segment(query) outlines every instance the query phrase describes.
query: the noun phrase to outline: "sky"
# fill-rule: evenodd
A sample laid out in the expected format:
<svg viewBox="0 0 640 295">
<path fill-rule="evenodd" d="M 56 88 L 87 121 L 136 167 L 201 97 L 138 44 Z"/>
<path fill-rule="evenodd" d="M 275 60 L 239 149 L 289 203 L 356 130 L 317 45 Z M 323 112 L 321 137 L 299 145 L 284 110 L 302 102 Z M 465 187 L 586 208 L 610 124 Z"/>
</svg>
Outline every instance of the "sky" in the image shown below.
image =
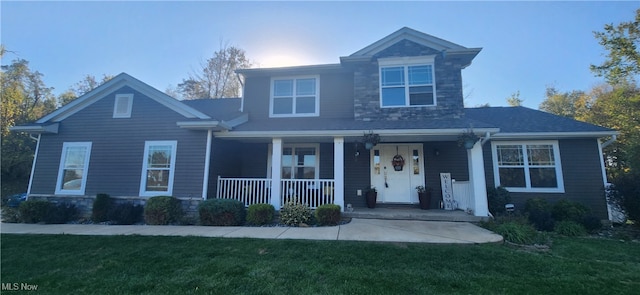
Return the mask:
<svg viewBox="0 0 640 295">
<path fill-rule="evenodd" d="M 224 43 L 244 49 L 255 67 L 268 67 L 339 63 L 340 56 L 347 56 L 379 40 L 405 26 L 469 48 L 482 47 L 481 51 L 470 66 L 463 70 L 463 91 L 466 106 L 471 107 L 487 103 L 493 106 L 507 106 L 506 98 L 519 91 L 524 106 L 536 109 L 544 99 L 546 86 L 555 86 L 559 91 L 587 90 L 604 81 L 589 70 L 589 65 L 603 63 L 606 53 L 593 36 L 593 31 L 603 31 L 604 25 L 633 20 L 639 2 L 483 2 L 432 2 L 428 1 L 400 2 L 381 1 L 377 2 L 306 2 L 230 2 L 208 1 L 184 2 L 154 1 L 17 2 L 2 0 L 0 4 L 0 41 L 10 52 L 0 62 L 5 65 L 18 58 L 28 60 L 31 69 L 42 73 L 44 82 L 57 96 L 88 75 L 99 77 L 125 72 L 162 91 L 175 86 L 192 73 Z"/>
</svg>

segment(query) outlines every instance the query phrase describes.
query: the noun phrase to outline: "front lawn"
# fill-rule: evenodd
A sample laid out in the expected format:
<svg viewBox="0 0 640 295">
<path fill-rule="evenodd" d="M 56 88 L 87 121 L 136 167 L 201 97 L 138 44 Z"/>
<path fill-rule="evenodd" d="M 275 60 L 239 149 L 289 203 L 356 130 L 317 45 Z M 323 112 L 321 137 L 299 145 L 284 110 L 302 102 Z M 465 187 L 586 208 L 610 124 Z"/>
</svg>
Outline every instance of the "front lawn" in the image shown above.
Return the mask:
<svg viewBox="0 0 640 295">
<path fill-rule="evenodd" d="M 594 238 L 555 238 L 550 251 L 538 251 L 499 244 L 479 245 L 435 245 L 392 243 L 206 238 L 202 237 L 21 235 L 3 234 L 1 238 L 1 281 L 4 295 L 18 293 L 7 290 L 21 283 L 38 286 L 37 294 L 444 294 L 636 294 L 640 288 L 640 243 Z"/>
</svg>

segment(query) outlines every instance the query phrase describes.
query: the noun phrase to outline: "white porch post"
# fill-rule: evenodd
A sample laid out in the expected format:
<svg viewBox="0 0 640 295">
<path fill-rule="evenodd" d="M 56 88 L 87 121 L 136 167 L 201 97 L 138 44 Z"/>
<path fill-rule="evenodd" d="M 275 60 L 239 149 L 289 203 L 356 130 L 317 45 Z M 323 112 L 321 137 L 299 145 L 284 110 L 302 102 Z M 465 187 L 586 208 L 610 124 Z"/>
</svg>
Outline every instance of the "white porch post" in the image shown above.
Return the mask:
<svg viewBox="0 0 640 295">
<path fill-rule="evenodd" d="M 344 137 L 334 137 L 334 179 L 335 183 L 334 192 L 334 204 L 339 205 L 343 213 L 344 211 Z"/>
<path fill-rule="evenodd" d="M 489 215 L 488 206 L 484 165 L 482 146 L 481 142 L 477 142 L 471 150 L 467 150 L 469 175 L 471 194 L 473 198 L 472 205 L 475 216 L 481 216 L 485 217 Z"/>
<path fill-rule="evenodd" d="M 212 135 L 212 131 L 213 130 L 209 129 L 207 135 L 206 147 L 205 158 L 205 164 L 203 176 L 202 199 L 207 201 L 208 197 L 208 185 L 209 181 L 210 161 L 211 157 Z"/>
<path fill-rule="evenodd" d="M 271 171 L 271 203 L 277 211 L 281 206 L 280 198 L 281 200 L 281 177 L 282 155 L 282 138 L 272 138 L 272 148 Z"/>
</svg>

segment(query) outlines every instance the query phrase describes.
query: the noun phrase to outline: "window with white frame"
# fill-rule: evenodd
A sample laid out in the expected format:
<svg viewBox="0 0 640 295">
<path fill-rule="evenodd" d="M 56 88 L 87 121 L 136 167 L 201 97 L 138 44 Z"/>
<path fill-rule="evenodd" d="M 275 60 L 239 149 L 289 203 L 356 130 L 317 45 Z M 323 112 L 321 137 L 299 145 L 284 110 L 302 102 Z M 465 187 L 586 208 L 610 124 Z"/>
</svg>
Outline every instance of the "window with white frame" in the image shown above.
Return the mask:
<svg viewBox="0 0 640 295">
<path fill-rule="evenodd" d="M 113 116 L 113 118 L 130 118 L 132 109 L 133 99 L 133 94 L 117 94 L 115 97 Z"/>
<path fill-rule="evenodd" d="M 559 150 L 557 141 L 537 141 L 535 142 L 493 142 L 492 145 L 495 185 L 504 187 L 513 192 L 564 192 L 564 188 L 563 181 Z"/>
<path fill-rule="evenodd" d="M 84 195 L 86 186 L 88 167 L 92 144 L 91 142 L 65 142 L 63 144 L 57 181 L 55 192 L 55 194 Z"/>
<path fill-rule="evenodd" d="M 295 146 L 287 146 L 283 147 L 282 160 L 282 179 L 317 179 L 319 170 L 318 147 L 315 145 L 301 145 Z"/>
<path fill-rule="evenodd" d="M 428 56 L 426 57 L 416 57 L 386 58 L 377 60 L 379 64 L 380 86 L 380 101 L 381 107 L 398 107 L 421 106 L 436 106 L 435 76 L 434 78 L 434 56 Z"/>
<path fill-rule="evenodd" d="M 270 117 L 284 117 L 319 116 L 319 76 L 306 76 L 304 77 L 282 78 L 273 78 L 271 84 Z"/>
<path fill-rule="evenodd" d="M 176 141 L 146 141 L 145 144 L 144 156 L 141 179 L 140 196 L 172 195 L 175 166 L 177 143 Z"/>
</svg>

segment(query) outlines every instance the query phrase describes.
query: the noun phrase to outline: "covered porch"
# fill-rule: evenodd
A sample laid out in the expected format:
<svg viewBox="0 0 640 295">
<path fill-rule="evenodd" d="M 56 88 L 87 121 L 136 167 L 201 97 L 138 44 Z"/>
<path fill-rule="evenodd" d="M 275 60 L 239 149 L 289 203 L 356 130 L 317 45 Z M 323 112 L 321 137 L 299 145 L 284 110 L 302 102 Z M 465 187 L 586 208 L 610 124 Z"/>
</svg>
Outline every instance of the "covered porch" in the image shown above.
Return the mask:
<svg viewBox="0 0 640 295">
<path fill-rule="evenodd" d="M 440 209 L 441 205 L 448 210 L 425 210 L 432 212 L 451 213 L 456 210 L 460 212 L 447 215 L 450 221 L 453 214 L 484 217 L 488 216 L 482 139 L 469 149 L 458 147 L 455 141 L 458 131 L 448 130 L 448 134 L 410 134 L 394 133 L 390 130 L 375 130 L 382 139 L 380 145 L 368 148 L 362 143 L 363 131 L 350 132 L 349 136 L 334 136 L 316 134 L 312 136 L 288 136 L 265 138 L 238 138 L 229 134 L 215 136 L 220 139 L 213 145 L 219 148 L 232 139 L 238 145 L 225 150 L 213 150 L 212 160 L 218 157 L 225 159 L 230 155 L 241 153 L 239 147 L 251 156 L 246 155 L 243 160 L 250 157 L 251 165 L 245 163 L 233 170 L 219 169 L 212 163 L 209 198 L 226 198 L 239 200 L 247 206 L 258 203 L 270 203 L 278 210 L 289 201 L 305 203 L 312 208 L 325 204 L 335 204 L 340 206 L 347 217 L 350 213 L 362 214 L 368 210 L 365 206 L 366 187 L 377 186 L 378 191 L 385 190 L 386 198 L 378 197 L 378 205 L 418 205 L 416 185 L 425 185 L 433 190 L 431 209 Z M 396 179 L 402 175 L 394 171 L 389 159 L 378 153 L 390 150 L 406 159 L 405 171 L 411 180 L 403 182 Z M 315 145 L 317 150 L 307 156 L 292 157 L 301 163 L 290 168 L 291 147 Z M 440 173 L 449 173 L 452 178 L 448 187 L 441 186 Z M 376 169 L 385 169 L 383 165 L 389 165 L 388 173 L 376 173 Z M 380 213 L 391 209 L 380 206 Z M 300 171 L 297 178 L 292 170 Z M 420 219 L 419 215 L 414 215 L 415 219 Z M 404 150 L 397 147 L 409 147 Z M 347 207 L 353 208 L 352 213 Z"/>
</svg>

